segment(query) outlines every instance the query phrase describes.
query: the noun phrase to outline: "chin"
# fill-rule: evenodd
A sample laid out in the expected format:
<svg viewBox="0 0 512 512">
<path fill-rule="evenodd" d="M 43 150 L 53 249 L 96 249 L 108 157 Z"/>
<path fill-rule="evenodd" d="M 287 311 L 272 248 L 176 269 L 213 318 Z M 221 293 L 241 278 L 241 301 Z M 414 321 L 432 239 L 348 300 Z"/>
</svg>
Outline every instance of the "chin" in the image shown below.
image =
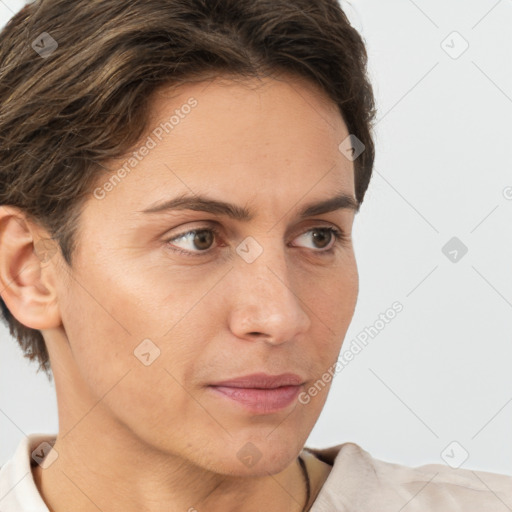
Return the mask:
<svg viewBox="0 0 512 512">
<path fill-rule="evenodd" d="M 238 441 L 234 439 L 211 451 L 208 456 L 209 462 L 214 472 L 234 476 L 267 476 L 279 473 L 288 467 L 298 456 L 303 446 L 297 439 L 282 440 L 278 435 L 273 439 L 268 438 L 267 430 L 260 436 Z"/>
</svg>

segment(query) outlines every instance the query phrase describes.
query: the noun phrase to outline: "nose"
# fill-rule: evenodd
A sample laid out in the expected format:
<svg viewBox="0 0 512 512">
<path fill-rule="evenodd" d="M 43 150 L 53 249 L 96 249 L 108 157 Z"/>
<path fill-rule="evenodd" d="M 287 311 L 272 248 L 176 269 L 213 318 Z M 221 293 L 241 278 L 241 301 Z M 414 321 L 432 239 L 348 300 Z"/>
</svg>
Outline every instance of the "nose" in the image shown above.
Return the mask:
<svg viewBox="0 0 512 512">
<path fill-rule="evenodd" d="M 265 250 L 261 256 L 251 263 L 241 260 L 237 261 L 231 277 L 235 283 L 231 289 L 235 291 L 231 296 L 233 303 L 229 320 L 231 330 L 238 338 L 252 340 L 263 338 L 267 342 L 275 345 L 287 342 L 308 331 L 311 324 L 308 307 L 311 307 L 295 292 L 283 249 L 273 251 Z"/>
</svg>

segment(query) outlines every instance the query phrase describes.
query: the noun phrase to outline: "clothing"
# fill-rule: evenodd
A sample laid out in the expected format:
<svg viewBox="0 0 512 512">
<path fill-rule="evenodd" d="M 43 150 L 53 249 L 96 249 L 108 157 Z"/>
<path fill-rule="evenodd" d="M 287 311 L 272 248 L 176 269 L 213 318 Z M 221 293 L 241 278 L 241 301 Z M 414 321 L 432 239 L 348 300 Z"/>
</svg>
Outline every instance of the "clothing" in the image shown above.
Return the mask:
<svg viewBox="0 0 512 512">
<path fill-rule="evenodd" d="M 512 476 L 467 469 L 455 469 L 443 464 L 429 464 L 416 467 L 410 467 L 376 459 L 355 443 L 346 443 L 324 449 L 304 448 L 333 467 L 309 512 L 458 512 L 512 512 Z"/>
<path fill-rule="evenodd" d="M 322 449 L 304 448 L 333 468 L 315 500 L 310 512 L 428 512 L 434 511 L 449 512 L 506 512 L 512 510 L 512 476 L 466 469 L 453 469 L 442 464 L 430 464 L 413 468 L 376 459 L 355 443 L 345 443 Z M 45 434 L 31 434 L 20 442 L 12 458 L 0 468 L 0 511 L 5 512 L 49 512 L 34 482 L 31 470 L 32 451 L 44 441 L 53 446 L 56 436 Z"/>
</svg>

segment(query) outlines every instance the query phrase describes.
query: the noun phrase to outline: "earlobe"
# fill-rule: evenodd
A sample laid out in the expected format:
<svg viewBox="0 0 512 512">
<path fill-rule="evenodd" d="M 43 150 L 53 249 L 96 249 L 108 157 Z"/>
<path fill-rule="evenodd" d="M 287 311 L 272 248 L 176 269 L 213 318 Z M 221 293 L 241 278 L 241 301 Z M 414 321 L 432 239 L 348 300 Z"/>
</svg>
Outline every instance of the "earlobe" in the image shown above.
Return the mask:
<svg viewBox="0 0 512 512">
<path fill-rule="evenodd" d="M 55 286 L 55 273 L 56 245 L 50 238 L 43 238 L 42 231 L 26 218 L 22 211 L 13 207 L 1 206 L 0 211 L 0 294 L 6 305 L 14 317 L 21 323 L 27 327 L 40 330 L 56 327 L 62 324 L 58 304 L 57 290 Z"/>
</svg>

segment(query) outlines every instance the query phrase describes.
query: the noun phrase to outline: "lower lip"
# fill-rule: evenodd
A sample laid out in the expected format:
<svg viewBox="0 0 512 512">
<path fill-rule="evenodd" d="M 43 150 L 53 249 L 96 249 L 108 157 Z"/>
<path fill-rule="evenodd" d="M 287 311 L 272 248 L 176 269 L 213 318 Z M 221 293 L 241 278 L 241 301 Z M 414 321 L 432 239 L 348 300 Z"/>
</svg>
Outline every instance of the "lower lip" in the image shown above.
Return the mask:
<svg viewBox="0 0 512 512">
<path fill-rule="evenodd" d="M 296 399 L 302 386 L 293 385 L 295 386 L 287 386 L 271 389 L 238 388 L 223 386 L 210 386 L 210 389 L 217 394 L 227 398 L 241 405 L 247 410 L 256 414 L 268 414 L 277 412 L 291 405 Z"/>
</svg>

